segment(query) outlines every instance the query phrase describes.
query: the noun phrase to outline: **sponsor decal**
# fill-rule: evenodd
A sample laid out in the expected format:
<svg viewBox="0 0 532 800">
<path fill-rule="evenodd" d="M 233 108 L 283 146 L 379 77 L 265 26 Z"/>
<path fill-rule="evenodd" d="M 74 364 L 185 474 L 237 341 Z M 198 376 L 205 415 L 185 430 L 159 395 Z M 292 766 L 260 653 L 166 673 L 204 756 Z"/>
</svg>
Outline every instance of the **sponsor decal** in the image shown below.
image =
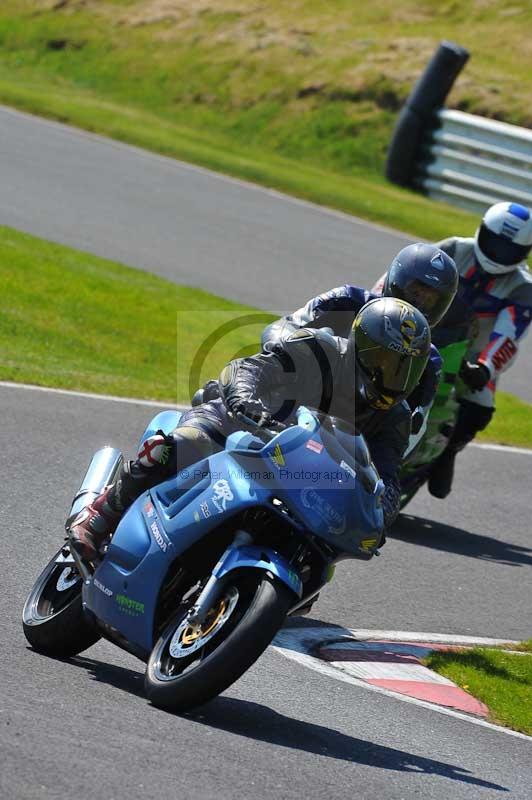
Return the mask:
<svg viewBox="0 0 532 800">
<path fill-rule="evenodd" d="M 152 502 L 148 499 L 145 503 L 143 508 L 145 513 L 147 517 L 152 518 L 155 514 L 155 509 Z"/>
<path fill-rule="evenodd" d="M 119 612 L 132 616 L 138 616 L 145 613 L 145 604 L 121 594 L 115 596 L 115 598 Z"/>
<path fill-rule="evenodd" d="M 365 539 L 360 542 L 360 549 L 366 552 L 370 552 L 376 547 L 377 543 L 377 538 L 368 538 L 370 539 Z"/>
<path fill-rule="evenodd" d="M 301 580 L 298 574 L 294 571 L 289 569 L 287 572 L 288 572 L 288 577 L 292 585 L 293 585 L 296 590 L 298 590 L 301 585 Z"/>
<path fill-rule="evenodd" d="M 420 355 L 422 346 L 425 346 L 428 335 L 428 330 L 423 331 L 420 335 L 416 336 L 416 322 L 410 310 L 404 305 L 401 312 L 400 331 L 396 330 L 389 317 L 385 315 L 383 319 L 385 329 L 391 339 L 387 349 L 408 355 Z"/>
<path fill-rule="evenodd" d="M 308 440 L 306 444 L 306 448 L 320 455 L 324 448 L 324 445 L 314 440 L 310 439 L 311 440 Z"/>
<path fill-rule="evenodd" d="M 317 492 L 312 487 L 306 487 L 301 492 L 301 499 L 304 506 L 310 509 L 327 524 L 327 529 L 330 534 L 335 535 L 340 535 L 344 533 L 346 528 L 346 520 L 345 516 L 341 514 Z"/>
<path fill-rule="evenodd" d="M 500 370 L 504 365 L 508 363 L 517 351 L 517 347 L 514 341 L 510 338 L 506 338 L 501 346 L 494 355 L 492 359 L 493 364 L 496 370 Z"/>
<path fill-rule="evenodd" d="M 211 514 L 208 503 L 206 501 L 202 501 L 204 502 L 201 502 L 200 507 L 202 513 L 205 518 L 210 518 Z"/>
<path fill-rule="evenodd" d="M 356 480 L 356 473 L 354 469 L 346 462 L 343 459 L 340 464 L 340 467 L 352 477 Z"/>
<path fill-rule="evenodd" d="M 170 543 L 166 539 L 162 533 L 157 523 L 154 519 L 151 523 L 150 527 L 153 537 L 155 541 L 163 552 L 166 553 Z"/>
<path fill-rule="evenodd" d="M 106 596 L 111 597 L 113 596 L 113 591 L 100 582 L 99 580 L 95 578 L 93 582 L 94 582 L 94 586 L 100 591 L 106 595 Z"/>
<path fill-rule="evenodd" d="M 213 484 L 214 494 L 212 498 L 212 502 L 217 509 L 219 513 L 223 513 L 227 509 L 227 504 L 233 500 L 234 496 L 229 485 L 228 481 L 224 479 L 220 479 Z"/>
<path fill-rule="evenodd" d="M 280 445 L 276 443 L 273 454 L 270 454 L 270 458 L 276 467 L 280 468 L 284 467 L 286 463 L 280 446 Z"/>
</svg>

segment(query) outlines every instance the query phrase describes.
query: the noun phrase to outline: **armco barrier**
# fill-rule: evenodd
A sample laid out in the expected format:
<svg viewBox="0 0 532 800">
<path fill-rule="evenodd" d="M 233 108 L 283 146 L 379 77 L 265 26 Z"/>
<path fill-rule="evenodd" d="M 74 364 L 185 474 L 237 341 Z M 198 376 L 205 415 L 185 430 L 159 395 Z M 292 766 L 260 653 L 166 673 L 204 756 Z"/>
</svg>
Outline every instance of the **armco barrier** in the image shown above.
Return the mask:
<svg viewBox="0 0 532 800">
<path fill-rule="evenodd" d="M 532 131 L 492 120 L 453 110 L 441 110 L 436 114 L 438 127 L 429 132 L 414 177 L 414 183 L 436 199 L 445 201 L 477 211 L 482 211 L 488 206 L 501 200 L 513 200 L 532 207 Z"/>
<path fill-rule="evenodd" d="M 479 212 L 493 203 L 503 200 L 512 200 L 532 206 L 532 131 L 470 114 L 441 108 L 454 81 L 469 57 L 467 51 L 452 42 L 442 42 L 411 94 L 400 114 L 388 153 L 386 176 L 395 183 L 420 189 L 434 198 Z"/>
</svg>

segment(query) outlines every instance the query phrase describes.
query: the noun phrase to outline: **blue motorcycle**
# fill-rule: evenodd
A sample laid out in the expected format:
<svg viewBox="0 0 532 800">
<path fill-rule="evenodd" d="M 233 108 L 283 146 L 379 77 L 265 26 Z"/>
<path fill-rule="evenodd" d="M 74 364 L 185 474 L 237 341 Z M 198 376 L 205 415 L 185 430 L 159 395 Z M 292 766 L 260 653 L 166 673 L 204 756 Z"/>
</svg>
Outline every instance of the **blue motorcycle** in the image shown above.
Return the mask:
<svg viewBox="0 0 532 800">
<path fill-rule="evenodd" d="M 147 663 L 145 686 L 148 699 L 158 707 L 180 711 L 192 708 L 221 693 L 245 672 L 268 646 L 288 615 L 307 609 L 333 574 L 335 562 L 347 558 L 369 560 L 376 553 L 384 523 L 380 500 L 384 487 L 372 463 L 364 438 L 344 421 L 301 407 L 292 426 L 266 430 L 245 419 L 241 430 L 228 436 L 224 450 L 195 464 L 142 495 L 126 512 L 103 551 L 101 560 L 91 568 L 74 560 L 67 542 L 44 569 L 30 593 L 23 609 L 24 635 L 35 650 L 53 657 L 72 657 L 104 637 Z M 73 503 L 67 524 L 113 480 L 123 455 L 108 446 L 96 453 Z M 175 411 L 164 411 L 153 419 L 142 439 L 160 429 L 170 433 L 180 418 Z"/>
</svg>

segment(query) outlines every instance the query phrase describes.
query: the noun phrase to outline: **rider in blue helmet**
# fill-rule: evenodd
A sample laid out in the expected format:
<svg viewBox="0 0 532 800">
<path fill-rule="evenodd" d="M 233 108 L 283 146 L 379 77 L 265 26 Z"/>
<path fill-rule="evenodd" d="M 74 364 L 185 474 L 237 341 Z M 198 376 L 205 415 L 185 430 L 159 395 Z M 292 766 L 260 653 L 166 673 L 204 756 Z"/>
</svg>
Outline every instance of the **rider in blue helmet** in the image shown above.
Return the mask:
<svg viewBox="0 0 532 800">
<path fill-rule="evenodd" d="M 261 343 L 264 352 L 272 351 L 278 343 L 284 341 L 290 334 L 299 329 L 326 329 L 335 336 L 347 337 L 358 311 L 370 300 L 381 295 L 393 297 L 407 301 L 422 312 L 432 328 L 437 325 L 454 298 L 458 284 L 458 275 L 453 259 L 435 245 L 416 243 L 403 248 L 392 261 L 389 269 L 371 291 L 349 284 L 334 288 L 309 300 L 303 307 L 267 326 L 263 332 Z M 418 384 L 407 399 L 413 415 L 412 424 L 413 433 L 419 432 L 433 400 L 440 378 L 441 358 L 436 347 L 432 346 L 428 365 Z M 218 383 L 211 381 L 196 393 L 192 405 L 218 397 Z"/>
</svg>

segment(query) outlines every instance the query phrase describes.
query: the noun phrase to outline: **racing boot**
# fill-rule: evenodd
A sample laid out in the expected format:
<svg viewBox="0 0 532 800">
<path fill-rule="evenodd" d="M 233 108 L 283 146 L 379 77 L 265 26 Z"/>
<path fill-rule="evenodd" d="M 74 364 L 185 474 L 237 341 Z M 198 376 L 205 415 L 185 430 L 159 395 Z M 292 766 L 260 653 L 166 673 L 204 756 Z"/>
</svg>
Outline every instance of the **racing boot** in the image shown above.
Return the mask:
<svg viewBox="0 0 532 800">
<path fill-rule="evenodd" d="M 136 461 L 123 463 L 115 481 L 86 508 L 81 511 L 70 526 L 68 533 L 71 546 L 83 561 L 94 561 L 98 556 L 102 543 L 113 534 L 125 510 L 144 492 L 176 472 L 175 463 L 175 441 L 173 437 L 158 431 L 142 442 Z"/>
<path fill-rule="evenodd" d="M 454 474 L 454 465 L 457 454 L 466 447 L 466 445 L 474 439 L 475 435 L 489 424 L 494 412 L 494 408 L 481 406 L 469 400 L 461 400 L 456 425 L 447 447 L 435 461 L 431 468 L 428 481 L 428 489 L 431 495 L 439 499 L 445 499 L 451 491 Z"/>
<path fill-rule="evenodd" d="M 456 456 L 458 451 L 448 446 L 432 465 L 428 481 L 428 489 L 430 494 L 439 499 L 443 499 L 447 497 L 451 491 L 454 473 L 454 465 Z"/>
<path fill-rule="evenodd" d="M 98 558 L 100 548 L 103 542 L 114 533 L 123 512 L 115 510 L 109 503 L 109 497 L 112 487 L 109 487 L 87 507 L 80 512 L 69 527 L 68 533 L 70 545 L 84 562 L 92 562 Z"/>
</svg>

